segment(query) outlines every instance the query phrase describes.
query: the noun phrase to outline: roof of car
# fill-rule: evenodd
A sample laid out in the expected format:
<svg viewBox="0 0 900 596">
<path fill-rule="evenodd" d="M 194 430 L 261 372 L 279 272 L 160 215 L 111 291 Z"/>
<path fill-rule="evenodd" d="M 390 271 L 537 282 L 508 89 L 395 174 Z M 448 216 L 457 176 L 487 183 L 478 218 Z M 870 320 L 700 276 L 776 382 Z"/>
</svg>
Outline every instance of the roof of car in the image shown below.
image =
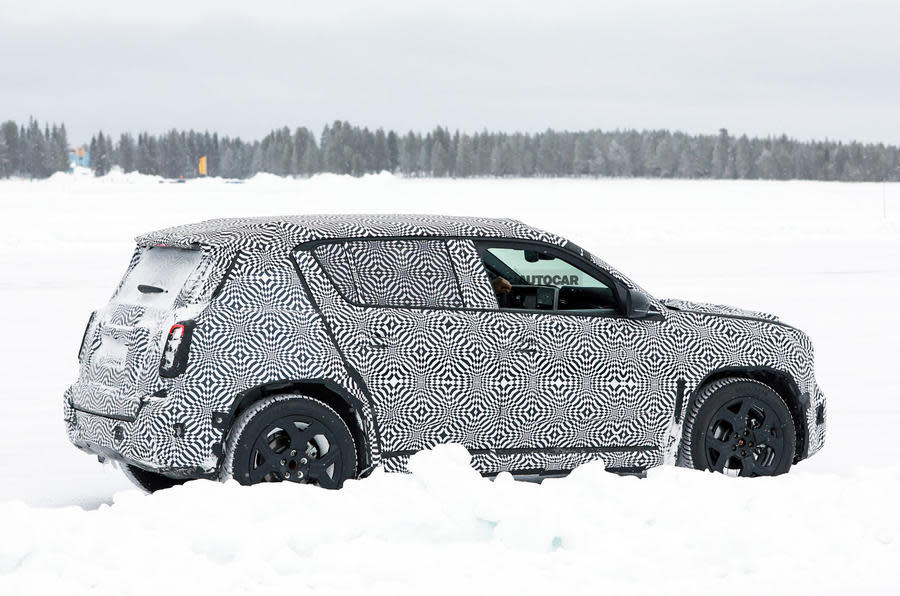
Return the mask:
<svg viewBox="0 0 900 596">
<path fill-rule="evenodd" d="M 539 240 L 563 246 L 568 242 L 564 239 L 512 219 L 407 214 L 403 215 L 311 215 L 272 217 L 216 219 L 158 230 L 139 236 L 137 242 L 144 245 L 191 246 L 198 245 L 255 248 L 270 247 L 275 243 L 291 248 L 308 241 L 327 239 L 395 237 L 491 237 Z"/>
</svg>

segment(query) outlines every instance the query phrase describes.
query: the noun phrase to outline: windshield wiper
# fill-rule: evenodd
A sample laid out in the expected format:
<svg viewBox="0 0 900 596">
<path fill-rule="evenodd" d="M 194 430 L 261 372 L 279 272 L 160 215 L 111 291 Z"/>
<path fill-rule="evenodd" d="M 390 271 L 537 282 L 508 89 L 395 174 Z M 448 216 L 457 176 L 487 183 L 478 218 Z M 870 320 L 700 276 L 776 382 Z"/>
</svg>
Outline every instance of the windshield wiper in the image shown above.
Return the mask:
<svg viewBox="0 0 900 596">
<path fill-rule="evenodd" d="M 167 291 L 165 289 L 156 286 L 141 284 L 137 286 L 138 291 L 145 294 L 162 293 Z"/>
</svg>

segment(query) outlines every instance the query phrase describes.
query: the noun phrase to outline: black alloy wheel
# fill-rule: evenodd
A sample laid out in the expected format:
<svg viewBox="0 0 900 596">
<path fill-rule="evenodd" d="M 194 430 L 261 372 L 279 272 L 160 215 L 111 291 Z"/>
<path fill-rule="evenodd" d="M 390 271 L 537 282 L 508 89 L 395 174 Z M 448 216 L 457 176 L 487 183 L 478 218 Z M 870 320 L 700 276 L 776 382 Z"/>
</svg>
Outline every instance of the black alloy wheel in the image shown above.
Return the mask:
<svg viewBox="0 0 900 596">
<path fill-rule="evenodd" d="M 250 454 L 249 470 L 251 483 L 266 482 L 274 482 L 284 480 L 305 483 L 313 482 L 327 488 L 338 488 L 334 472 L 341 469 L 342 455 L 332 432 L 320 423 L 307 417 L 290 415 L 281 418 L 268 425 L 257 437 Z"/>
<path fill-rule="evenodd" d="M 238 418 L 229 437 L 222 477 L 232 477 L 242 484 L 248 485 L 266 482 L 290 482 L 316 485 L 330 489 L 340 488 L 344 481 L 355 476 L 357 462 L 356 451 L 352 436 L 346 424 L 335 411 L 322 402 L 305 396 L 283 395 L 266 399 L 253 406 Z"/>
<path fill-rule="evenodd" d="M 691 422 L 691 450 L 693 467 L 740 477 L 770 476 L 785 473 L 791 467 L 795 454 L 796 437 L 794 423 L 790 410 L 781 397 L 767 385 L 748 379 L 728 379 L 715 383 L 698 397 L 700 403 L 698 415 Z"/>
</svg>

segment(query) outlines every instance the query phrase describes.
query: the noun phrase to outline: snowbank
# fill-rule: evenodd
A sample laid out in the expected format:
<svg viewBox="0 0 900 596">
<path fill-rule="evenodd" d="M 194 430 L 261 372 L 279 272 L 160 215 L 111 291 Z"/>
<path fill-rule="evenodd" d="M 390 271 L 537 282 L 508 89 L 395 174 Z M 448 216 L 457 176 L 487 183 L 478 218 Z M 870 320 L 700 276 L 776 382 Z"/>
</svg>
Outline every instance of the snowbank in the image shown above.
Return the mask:
<svg viewBox="0 0 900 596">
<path fill-rule="evenodd" d="M 168 181 L 162 177 L 142 174 L 133 171 L 126 173 L 118 166 L 114 166 L 107 175 L 96 177 L 90 169 L 83 167 L 75 167 L 72 172 L 56 172 L 47 179 L 30 181 L 30 183 L 46 187 L 60 186 L 67 187 L 73 184 L 84 186 L 123 185 L 140 185 L 157 184 Z"/>
<path fill-rule="evenodd" d="M 296 180 L 262 177 L 237 185 L 215 178 L 170 185 L 139 175 L 96 177 L 76 173 L 38 182 L 0 180 L 0 325 L 9 340 L 0 343 L 0 371 L 4 380 L 0 420 L 0 594 L 102 593 L 260 592 L 267 587 L 345 593 L 598 593 L 712 593 L 897 592 L 898 467 L 894 431 L 900 424 L 900 383 L 894 371 L 900 358 L 900 201 L 900 184 L 652 180 L 455 180 L 405 179 L 383 174 L 358 179 L 328 175 Z M 615 477 L 592 465 L 541 486 L 479 479 L 464 463 L 464 455 L 448 448 L 416 457 L 413 476 L 376 475 L 335 494 L 298 486 L 239 487 L 199 481 L 149 498 L 129 490 L 122 474 L 71 447 L 66 438 L 61 415 L 61 394 L 76 375 L 75 353 L 90 312 L 107 302 L 131 255 L 134 235 L 157 228 L 216 217 L 327 212 L 424 212 L 513 217 L 566 236 L 619 267 L 652 293 L 773 312 L 808 332 L 817 350 L 817 377 L 828 398 L 828 437 L 825 449 L 781 478 L 744 481 L 677 469 L 652 470 L 647 480 Z"/>
<path fill-rule="evenodd" d="M 78 508 L 40 509 L 13 502 L 0 505 L 0 592 L 7 594 L 99 593 L 144 594 L 199 592 L 225 594 L 262 593 L 271 588 L 295 592 L 380 594 L 479 593 L 742 593 L 748 591 L 806 593 L 884 590 L 896 585 L 900 541 L 900 516 L 893 500 L 900 489 L 899 473 L 859 474 L 852 482 L 827 474 L 810 475 L 800 471 L 780 478 L 749 481 L 672 468 L 652 470 L 646 479 L 616 477 L 595 464 L 582 467 L 566 478 L 533 485 L 502 476 L 493 482 L 482 478 L 468 466 L 468 454 L 460 446 L 443 446 L 412 458 L 412 475 L 375 474 L 371 479 L 352 481 L 339 493 L 287 483 L 246 488 L 201 480 L 147 497 L 136 491 L 118 492 L 112 505 L 88 512 Z"/>
</svg>

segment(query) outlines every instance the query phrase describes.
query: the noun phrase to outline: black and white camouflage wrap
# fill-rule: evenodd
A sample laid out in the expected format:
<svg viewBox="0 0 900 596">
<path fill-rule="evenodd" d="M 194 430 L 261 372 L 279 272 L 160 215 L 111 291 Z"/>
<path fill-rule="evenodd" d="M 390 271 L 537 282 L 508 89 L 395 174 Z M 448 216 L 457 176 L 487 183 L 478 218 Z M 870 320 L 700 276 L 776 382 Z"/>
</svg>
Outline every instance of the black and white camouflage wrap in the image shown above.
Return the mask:
<svg viewBox="0 0 900 596">
<path fill-rule="evenodd" d="M 672 300 L 652 301 L 662 314 L 660 321 L 574 313 L 500 310 L 474 244 L 477 239 L 513 238 L 566 247 L 566 240 L 512 220 L 432 216 L 313 216 L 212 221 L 162 230 L 139 237 L 132 269 L 146 246 L 198 247 L 204 258 L 170 310 L 159 313 L 114 300 L 97 313 L 87 333 L 78 381 L 66 391 L 65 412 L 70 440 L 88 450 L 124 459 L 147 469 L 192 475 L 213 474 L 219 465 L 224 431 L 215 419 L 232 411 L 236 397 L 253 387 L 284 380 L 327 379 L 356 405 L 371 463 L 402 471 L 410 454 L 443 442 L 460 442 L 473 453 L 473 463 L 481 472 L 567 470 L 599 457 L 608 468 L 643 468 L 676 461 L 682 423 L 675 416 L 679 382 L 683 382 L 685 402 L 711 372 L 732 367 L 763 367 L 788 374 L 810 402 L 805 421 L 810 455 L 823 446 L 825 424 L 816 424 L 816 410 L 825 400 L 814 379 L 812 346 L 804 333 L 761 313 Z M 159 376 L 159 360 L 169 326 L 188 317 L 197 319 L 186 372 L 173 380 Z M 126 351 L 118 361 L 100 350 L 103 334 L 119 334 Z M 625 286 L 640 290 L 628 278 L 591 254 L 576 250 Z"/>
<path fill-rule="evenodd" d="M 765 320 L 773 322 L 778 322 L 779 318 L 772 314 L 724 305 L 694 302 L 680 299 L 662 299 L 661 302 L 668 308 L 673 310 L 697 312 L 718 315 L 727 315 L 731 316 L 752 318 Z"/>
</svg>

